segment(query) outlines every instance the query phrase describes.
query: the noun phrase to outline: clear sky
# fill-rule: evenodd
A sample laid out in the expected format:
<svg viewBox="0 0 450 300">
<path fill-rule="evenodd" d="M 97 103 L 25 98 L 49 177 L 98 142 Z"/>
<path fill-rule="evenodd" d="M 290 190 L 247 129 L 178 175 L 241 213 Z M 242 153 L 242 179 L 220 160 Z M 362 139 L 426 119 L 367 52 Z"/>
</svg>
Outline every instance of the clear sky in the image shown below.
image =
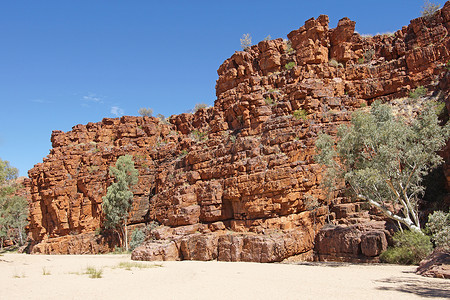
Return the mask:
<svg viewBox="0 0 450 300">
<path fill-rule="evenodd" d="M 51 147 L 50 138 L 52 130 L 69 131 L 74 125 L 100 121 L 105 117 L 114 117 L 122 115 L 136 115 L 139 107 L 149 107 L 166 116 L 186 112 L 200 102 L 213 105 L 215 98 L 215 83 L 218 77 L 216 71 L 223 61 L 240 49 L 240 39 L 243 33 L 250 33 L 255 44 L 269 35 L 273 38 L 285 38 L 289 32 L 302 26 L 307 19 L 326 13 L 330 18 L 330 27 L 335 27 L 339 19 L 346 17 L 356 21 L 356 30 L 361 33 L 370 34 L 396 31 L 420 15 L 423 0 L 339 1 L 233 1 L 210 1 L 94 0 L 0 0 L 0 99 L 1 107 L 0 130 L 0 157 L 19 169 L 21 176 L 27 176 L 27 171 L 47 155 Z M 443 5 L 446 1 L 435 1 Z"/>
</svg>

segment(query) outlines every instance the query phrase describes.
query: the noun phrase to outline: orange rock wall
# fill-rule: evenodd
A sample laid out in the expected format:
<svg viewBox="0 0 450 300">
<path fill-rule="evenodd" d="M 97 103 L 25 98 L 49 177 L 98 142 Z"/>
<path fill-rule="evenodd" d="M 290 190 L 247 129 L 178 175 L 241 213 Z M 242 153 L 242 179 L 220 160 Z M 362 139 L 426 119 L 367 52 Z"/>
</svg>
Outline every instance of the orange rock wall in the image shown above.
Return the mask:
<svg viewBox="0 0 450 300">
<path fill-rule="evenodd" d="M 36 244 L 34 252 L 54 253 L 105 252 L 107 248 L 89 245 L 69 251 L 63 243 L 70 243 L 78 234 L 92 234 L 102 223 L 101 202 L 112 179 L 108 170 L 120 155 L 132 154 L 139 172 L 139 182 L 134 189 L 134 202 L 129 224 L 147 223 L 151 221 L 192 234 L 192 230 L 206 234 L 227 228 L 233 231 L 264 234 L 269 230 L 285 231 L 301 227 L 311 233 L 311 218 L 306 207 L 314 197 L 326 206 L 325 197 L 319 187 L 320 169 L 313 161 L 315 137 L 321 132 L 334 133 L 337 125 L 348 122 L 352 111 L 377 99 L 387 101 L 407 95 L 411 89 L 423 84 L 430 90 L 437 90 L 448 72 L 445 65 L 450 59 L 450 1 L 431 19 L 418 18 L 394 34 L 364 38 L 354 32 L 355 22 L 345 18 L 339 21 L 337 28 L 329 29 L 327 15 L 306 21 L 304 26 L 288 34 L 289 43 L 279 39 L 261 42 L 245 51 L 236 52 L 219 67 L 214 107 L 187 114 L 173 116 L 167 121 L 146 117 L 124 117 L 76 126 L 69 132 L 54 131 L 51 137 L 53 148 L 46 158 L 29 171 L 32 198 L 29 232 Z M 304 110 L 308 117 L 298 119 L 294 115 L 296 110 Z M 312 240 L 301 247 L 303 252 L 312 249 Z M 324 209 L 317 222 L 323 223 Z M 296 63 L 290 70 L 285 66 L 292 62 Z M 329 63 L 334 58 L 338 64 Z"/>
</svg>

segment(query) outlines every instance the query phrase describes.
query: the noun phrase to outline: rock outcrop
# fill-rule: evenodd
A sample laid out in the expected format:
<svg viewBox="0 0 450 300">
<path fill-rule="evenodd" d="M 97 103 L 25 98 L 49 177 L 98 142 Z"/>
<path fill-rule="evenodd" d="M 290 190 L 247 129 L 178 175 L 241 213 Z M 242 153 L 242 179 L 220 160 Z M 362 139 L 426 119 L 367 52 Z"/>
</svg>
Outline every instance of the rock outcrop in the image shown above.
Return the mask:
<svg viewBox="0 0 450 300">
<path fill-rule="evenodd" d="M 410 90 L 422 85 L 435 92 L 448 80 L 446 64 L 450 59 L 450 1 L 431 19 L 418 18 L 394 34 L 363 37 L 354 32 L 355 23 L 346 18 L 339 21 L 337 28 L 329 29 L 327 16 L 309 19 L 300 29 L 288 33 L 289 42 L 279 39 L 261 42 L 244 51 L 237 52 L 219 67 L 214 107 L 161 119 L 149 117 L 124 117 L 76 126 L 69 132 L 54 131 L 51 138 L 53 148 L 44 161 L 30 170 L 32 200 L 29 233 L 34 242 L 32 253 L 94 253 L 110 251 L 114 244 L 95 234 L 102 223 L 101 199 L 112 180 L 108 170 L 120 155 L 132 154 L 139 172 L 139 182 L 134 189 L 134 203 L 128 224 L 137 226 L 155 221 L 161 225 L 144 244 L 133 252 L 134 259 L 178 260 L 183 259 L 242 261 L 279 261 L 291 256 L 309 252 L 313 249 L 315 236 L 326 220 L 329 202 L 320 188 L 321 170 L 314 160 L 314 142 L 319 132 L 335 133 L 336 127 L 349 121 L 351 112 L 378 99 L 386 101 L 406 96 Z M 373 258 L 386 244 L 381 227 L 377 236 L 358 228 L 361 233 L 361 252 Z M 311 203 L 317 200 L 321 208 L 312 210 Z"/>
<path fill-rule="evenodd" d="M 419 266 L 416 271 L 416 273 L 423 276 L 430 277 L 443 278 L 450 279 L 450 251 L 441 249 L 435 249 L 431 255 L 422 261 L 421 261 Z"/>
</svg>

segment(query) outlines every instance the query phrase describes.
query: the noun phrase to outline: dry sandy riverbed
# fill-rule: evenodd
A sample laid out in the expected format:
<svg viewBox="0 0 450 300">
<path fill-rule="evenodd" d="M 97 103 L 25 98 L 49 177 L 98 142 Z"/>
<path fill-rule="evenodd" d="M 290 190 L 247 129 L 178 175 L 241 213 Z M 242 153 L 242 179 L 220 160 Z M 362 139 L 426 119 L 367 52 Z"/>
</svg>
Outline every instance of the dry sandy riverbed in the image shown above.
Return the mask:
<svg viewBox="0 0 450 300">
<path fill-rule="evenodd" d="M 132 262 L 129 255 L 41 255 L 3 254 L 0 258 L 0 299 L 183 299 L 365 299 L 444 299 L 450 297 L 450 280 L 429 278 L 425 278 L 414 274 L 415 267 L 385 265 L 363 265 L 330 263 L 274 264 L 182 261 L 178 262 L 160 262 L 156 267 L 127 269 L 116 267 L 122 262 Z M 87 266 L 103 270 L 102 278 L 90 278 L 85 273 Z M 138 262 L 142 264 L 153 266 L 154 262 Z"/>
</svg>

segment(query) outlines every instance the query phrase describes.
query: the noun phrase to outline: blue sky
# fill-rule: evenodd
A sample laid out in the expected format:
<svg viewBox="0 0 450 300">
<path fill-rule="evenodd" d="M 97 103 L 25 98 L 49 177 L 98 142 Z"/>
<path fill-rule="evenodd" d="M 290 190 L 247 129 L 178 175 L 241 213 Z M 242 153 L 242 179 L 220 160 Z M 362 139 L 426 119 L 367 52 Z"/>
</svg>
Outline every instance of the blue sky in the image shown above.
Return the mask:
<svg viewBox="0 0 450 300">
<path fill-rule="evenodd" d="M 215 98 L 216 71 L 222 62 L 240 48 L 240 39 L 243 33 L 250 33 L 255 44 L 268 35 L 285 38 L 289 32 L 302 26 L 307 19 L 326 13 L 330 18 L 330 27 L 335 27 L 339 19 L 346 17 L 356 21 L 356 30 L 361 33 L 372 34 L 395 31 L 408 24 L 410 20 L 419 16 L 423 2 L 419 0 L 389 1 L 231 1 L 167 1 L 61 0 L 23 1 L 0 0 L 0 97 L 1 105 L 0 132 L 0 157 L 19 169 L 21 176 L 26 176 L 28 170 L 49 154 L 51 130 L 69 131 L 74 125 L 100 121 L 105 117 L 114 117 L 122 115 L 136 115 L 139 107 L 149 107 L 166 116 L 185 112 L 201 102 L 213 105 Z M 443 5 L 445 1 L 436 1 Z"/>
</svg>

